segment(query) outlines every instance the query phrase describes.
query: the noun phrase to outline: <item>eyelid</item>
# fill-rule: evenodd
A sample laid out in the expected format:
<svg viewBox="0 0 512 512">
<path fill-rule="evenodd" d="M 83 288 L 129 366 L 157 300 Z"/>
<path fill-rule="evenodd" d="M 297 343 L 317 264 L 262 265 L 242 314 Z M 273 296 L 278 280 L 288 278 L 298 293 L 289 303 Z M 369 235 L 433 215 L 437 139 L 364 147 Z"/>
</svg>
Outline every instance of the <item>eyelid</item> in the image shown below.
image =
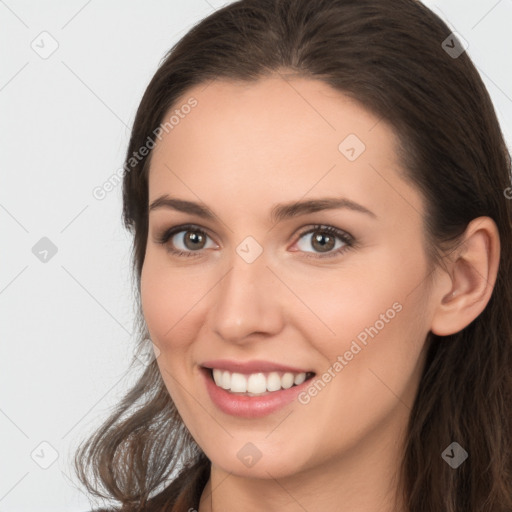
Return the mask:
<svg viewBox="0 0 512 512">
<path fill-rule="evenodd" d="M 316 253 L 313 251 L 300 251 L 304 257 L 311 257 L 320 260 L 340 256 L 348 250 L 355 248 L 357 244 L 356 239 L 349 233 L 337 227 L 327 224 L 315 224 L 301 231 L 298 236 L 297 240 L 294 244 L 298 243 L 303 236 L 316 232 L 326 232 L 342 241 L 345 245 L 340 248 L 326 253 Z"/>
<path fill-rule="evenodd" d="M 196 224 L 189 224 L 182 224 L 173 226 L 169 228 L 165 228 L 154 236 L 154 242 L 159 243 L 163 245 L 167 244 L 170 239 L 178 233 L 185 231 L 194 231 L 204 235 L 213 240 L 215 239 L 210 235 L 209 230 L 200 226 Z"/>
<path fill-rule="evenodd" d="M 300 230 L 293 245 L 297 244 L 301 238 L 308 234 L 320 231 L 326 232 L 342 241 L 345 245 L 337 250 L 323 254 L 322 253 L 299 250 L 291 252 L 300 252 L 305 257 L 312 257 L 318 260 L 338 256 L 357 245 L 356 239 L 349 233 L 337 227 L 327 224 L 311 224 Z M 204 235 L 211 239 L 218 247 L 219 245 L 210 234 L 208 229 L 195 224 L 188 223 L 174 226 L 164 230 L 154 237 L 154 242 L 166 246 L 170 239 L 178 233 L 185 231 L 194 231 Z M 198 256 L 204 253 L 204 249 L 200 249 L 196 251 L 185 251 L 167 248 L 168 252 L 178 256 Z"/>
</svg>

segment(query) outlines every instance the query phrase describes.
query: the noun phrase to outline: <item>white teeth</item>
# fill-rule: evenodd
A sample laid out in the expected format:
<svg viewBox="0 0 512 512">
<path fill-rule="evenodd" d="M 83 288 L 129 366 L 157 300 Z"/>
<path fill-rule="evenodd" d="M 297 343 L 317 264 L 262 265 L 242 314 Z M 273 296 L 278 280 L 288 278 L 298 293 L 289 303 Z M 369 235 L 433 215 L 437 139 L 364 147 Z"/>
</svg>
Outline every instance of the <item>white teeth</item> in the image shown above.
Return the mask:
<svg viewBox="0 0 512 512">
<path fill-rule="evenodd" d="M 303 383 L 304 382 L 306 378 L 306 374 L 304 373 L 299 373 L 301 374 L 297 374 L 294 379 L 294 383 L 295 385 L 299 385 Z"/>
<path fill-rule="evenodd" d="M 277 391 L 281 389 L 281 379 L 278 373 L 276 372 L 272 372 L 268 375 L 267 380 L 266 389 L 269 391 Z"/>
<path fill-rule="evenodd" d="M 213 378 L 217 386 L 235 393 L 261 394 L 290 388 L 294 385 L 302 384 L 306 379 L 306 372 L 296 374 L 289 372 L 281 374 L 277 372 L 271 372 L 267 374 L 261 372 L 250 374 L 249 375 L 217 369 L 213 369 Z"/>
<path fill-rule="evenodd" d="M 215 381 L 218 386 L 223 388 L 226 389 L 230 389 L 231 378 L 230 377 L 229 373 L 225 376 L 223 371 L 218 369 L 214 369 L 213 372 L 213 376 Z"/>
<path fill-rule="evenodd" d="M 229 372 L 225 371 L 223 372 L 222 373 L 222 380 L 221 387 L 222 387 L 227 390 L 228 389 L 230 389 L 231 381 L 231 377 Z"/>
<path fill-rule="evenodd" d="M 231 385 L 230 387 L 231 391 L 236 392 L 247 392 L 247 380 L 245 376 L 239 373 L 233 373 L 231 376 Z"/>
<path fill-rule="evenodd" d="M 294 382 L 294 375 L 291 373 L 285 373 L 282 378 L 282 386 L 284 389 L 288 389 L 293 386 Z"/>
<path fill-rule="evenodd" d="M 220 381 L 221 383 L 222 374 L 222 370 L 217 369 L 213 369 L 213 375 L 215 382 L 219 385 Z"/>
<path fill-rule="evenodd" d="M 257 373 L 250 375 L 247 381 L 247 390 L 252 393 L 263 393 L 267 391 L 266 386 L 266 379 L 264 373 Z"/>
</svg>

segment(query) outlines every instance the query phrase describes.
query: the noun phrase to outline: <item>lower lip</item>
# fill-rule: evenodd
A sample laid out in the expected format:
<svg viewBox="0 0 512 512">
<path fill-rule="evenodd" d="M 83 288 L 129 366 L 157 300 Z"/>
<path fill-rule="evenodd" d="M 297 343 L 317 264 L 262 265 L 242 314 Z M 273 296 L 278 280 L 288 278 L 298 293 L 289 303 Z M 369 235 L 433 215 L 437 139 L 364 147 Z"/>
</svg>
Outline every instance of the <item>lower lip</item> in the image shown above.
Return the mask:
<svg viewBox="0 0 512 512">
<path fill-rule="evenodd" d="M 216 385 L 209 370 L 201 367 L 201 372 L 205 380 L 207 391 L 213 403 L 223 412 L 230 415 L 246 418 L 259 418 L 270 414 L 284 407 L 294 401 L 299 393 L 305 389 L 310 384 L 311 378 L 298 385 L 289 388 L 259 396 L 250 396 L 231 393 Z"/>
</svg>

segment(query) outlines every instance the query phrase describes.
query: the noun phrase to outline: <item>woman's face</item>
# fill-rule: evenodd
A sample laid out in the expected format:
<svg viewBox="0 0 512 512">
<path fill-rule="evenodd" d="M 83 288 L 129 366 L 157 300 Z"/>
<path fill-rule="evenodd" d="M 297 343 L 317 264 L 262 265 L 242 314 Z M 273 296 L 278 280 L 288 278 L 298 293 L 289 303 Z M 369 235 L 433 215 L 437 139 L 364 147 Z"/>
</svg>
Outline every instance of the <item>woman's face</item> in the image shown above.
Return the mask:
<svg viewBox="0 0 512 512">
<path fill-rule="evenodd" d="M 288 476 L 309 470 L 351 463 L 385 467 L 394 457 L 414 400 L 425 355 L 425 342 L 434 310 L 427 286 L 427 263 L 423 246 L 423 202 L 419 192 L 400 178 L 393 130 L 385 123 L 342 94 L 319 81 L 295 78 L 288 80 L 278 77 L 247 84 L 216 81 L 190 89 L 164 120 L 177 110 L 174 125 L 156 144 L 149 175 L 149 234 L 141 281 L 142 310 L 153 342 L 159 348 L 158 365 L 168 390 L 192 436 L 215 466 L 233 474 L 263 478 Z M 289 207 L 323 199 L 348 202 L 327 208 L 328 203 Z M 281 388 L 256 397 L 241 393 L 247 382 L 254 395 L 265 389 Z M 175 226 L 176 230 L 163 245 L 157 239 Z M 206 366 L 215 367 L 220 386 L 215 385 Z M 155 200 L 163 197 L 182 202 L 173 204 Z M 212 215 L 200 214 L 200 207 Z"/>
</svg>

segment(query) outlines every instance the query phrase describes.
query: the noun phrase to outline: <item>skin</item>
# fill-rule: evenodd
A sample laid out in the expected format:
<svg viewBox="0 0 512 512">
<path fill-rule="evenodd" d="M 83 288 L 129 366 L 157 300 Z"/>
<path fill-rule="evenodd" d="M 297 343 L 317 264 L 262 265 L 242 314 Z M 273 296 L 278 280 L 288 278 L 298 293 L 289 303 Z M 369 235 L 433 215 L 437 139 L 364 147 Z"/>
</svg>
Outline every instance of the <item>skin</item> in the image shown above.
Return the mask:
<svg viewBox="0 0 512 512">
<path fill-rule="evenodd" d="M 494 222 L 485 216 L 475 220 L 467 227 L 464 242 L 446 261 L 447 270 L 428 275 L 422 228 L 424 205 L 420 193 L 401 179 L 393 129 L 346 96 L 319 81 L 278 74 L 251 84 L 216 81 L 191 88 L 174 108 L 195 97 L 199 104 L 158 142 L 152 156 L 149 178 L 149 204 L 163 194 L 204 204 L 215 213 L 214 221 L 163 207 L 150 212 L 146 255 L 141 278 L 141 299 L 150 337 L 160 351 L 157 361 L 165 384 L 188 430 L 212 462 L 211 477 L 203 492 L 199 511 L 329 511 L 376 512 L 404 510 L 400 502 L 392 503 L 397 487 L 396 472 L 401 455 L 403 435 L 424 366 L 427 332 L 445 335 L 460 331 L 482 312 L 489 300 L 495 281 L 499 257 L 499 236 Z M 402 308 L 308 404 L 294 403 L 260 419 L 242 419 L 222 413 L 210 400 L 197 366 L 204 360 L 222 358 L 241 360 L 263 359 L 311 369 L 321 377 L 366 327 L 372 326 L 397 302 Z M 343 196 L 371 210 L 377 218 L 349 209 L 324 210 L 273 223 L 269 215 L 274 204 L 296 200 Z M 313 241 L 312 233 L 300 235 L 316 224 L 336 227 L 355 238 L 357 245 L 329 259 Z M 166 244 L 193 253 L 192 257 L 171 255 L 156 239 L 162 231 L 189 222 L 208 232 L 203 245 L 183 244 L 183 230 Z M 352 162 L 337 149 L 348 134 L 355 134 L 367 148 Z M 248 235 L 254 238 L 264 251 L 253 263 L 247 263 L 235 250 Z M 263 454 L 255 465 L 246 468 L 236 454 L 249 441 Z M 326 250 L 331 254 L 345 243 L 337 238 L 336 247 Z M 433 447 L 441 453 L 445 446 Z"/>
</svg>

